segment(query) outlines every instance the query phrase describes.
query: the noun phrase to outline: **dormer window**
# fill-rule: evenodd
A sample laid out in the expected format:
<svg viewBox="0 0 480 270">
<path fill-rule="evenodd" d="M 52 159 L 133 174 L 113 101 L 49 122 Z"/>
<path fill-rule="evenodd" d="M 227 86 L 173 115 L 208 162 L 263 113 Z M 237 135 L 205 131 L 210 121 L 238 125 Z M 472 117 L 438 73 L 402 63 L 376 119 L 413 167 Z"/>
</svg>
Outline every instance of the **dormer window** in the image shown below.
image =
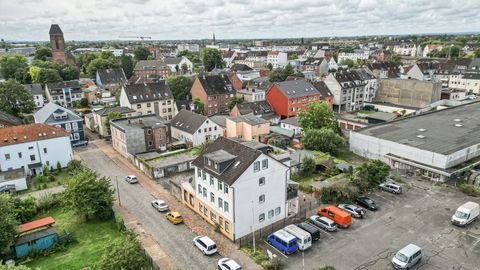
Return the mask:
<svg viewBox="0 0 480 270">
<path fill-rule="evenodd" d="M 218 163 L 215 163 L 214 166 L 215 169 L 218 170 Z"/>
</svg>

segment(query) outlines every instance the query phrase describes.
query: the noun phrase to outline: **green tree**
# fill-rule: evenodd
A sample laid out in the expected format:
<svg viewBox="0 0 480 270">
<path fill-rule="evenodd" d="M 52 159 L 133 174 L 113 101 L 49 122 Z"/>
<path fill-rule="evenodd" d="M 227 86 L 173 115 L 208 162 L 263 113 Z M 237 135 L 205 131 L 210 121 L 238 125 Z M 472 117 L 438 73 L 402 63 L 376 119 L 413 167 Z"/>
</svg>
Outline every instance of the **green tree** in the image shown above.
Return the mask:
<svg viewBox="0 0 480 270">
<path fill-rule="evenodd" d="M 98 178 L 94 171 L 88 169 L 84 169 L 77 172 L 68 183 L 63 195 L 64 202 L 66 206 L 74 211 L 78 214 L 84 216 L 87 222 L 92 216 L 101 219 L 108 219 L 112 217 L 113 195 L 114 191 L 111 187 L 109 179 L 105 177 Z"/>
<path fill-rule="evenodd" d="M 128 232 L 126 238 L 116 241 L 112 243 L 107 246 L 106 251 L 98 264 L 98 269 L 109 270 L 116 270 L 120 269 L 125 270 L 133 270 L 142 269 L 146 268 L 146 259 L 139 242 L 136 238 L 134 233 Z"/>
<path fill-rule="evenodd" d="M 350 68 L 358 68 L 359 65 L 357 61 L 350 59 L 346 59 L 344 60 L 339 64 L 343 65 L 347 65 L 349 69 Z"/>
<path fill-rule="evenodd" d="M 48 47 L 43 46 L 38 48 L 37 47 L 35 54 L 34 59 L 45 61 L 52 57 L 52 50 Z"/>
<path fill-rule="evenodd" d="M 314 159 L 310 157 L 304 157 L 301 164 L 301 170 L 303 175 L 306 176 L 311 176 L 312 174 L 315 170 L 316 165 Z"/>
<path fill-rule="evenodd" d="M 0 253 L 7 248 L 13 243 L 16 233 L 16 228 L 19 223 L 16 218 L 15 201 L 13 197 L 6 193 L 0 195 Z"/>
<path fill-rule="evenodd" d="M 33 219 L 37 214 L 37 204 L 36 200 L 33 196 L 29 195 L 27 198 L 23 199 L 17 199 L 15 203 L 16 217 L 17 221 L 21 223 L 25 223 Z"/>
<path fill-rule="evenodd" d="M 175 100 L 185 100 L 190 94 L 190 92 L 193 82 L 189 77 L 181 76 L 171 76 L 167 77 L 166 82 L 172 92 L 173 95 Z"/>
<path fill-rule="evenodd" d="M 360 166 L 356 168 L 352 181 L 361 191 L 365 191 L 372 188 L 377 187 L 380 183 L 384 183 L 390 173 L 390 167 L 385 163 L 379 160 L 374 160 L 370 162 L 365 163 Z"/>
<path fill-rule="evenodd" d="M 2 111 L 18 116 L 21 112 L 26 114 L 30 113 L 34 110 L 35 106 L 32 93 L 27 90 L 18 82 L 14 80 L 9 80 L 4 82 L 0 82 L 0 107 Z"/>
<path fill-rule="evenodd" d="M 195 108 L 195 112 L 200 114 L 204 114 L 204 109 L 205 111 L 204 104 L 199 98 L 197 98 L 193 100 L 193 105 L 194 103 L 196 110 Z"/>
<path fill-rule="evenodd" d="M 123 54 L 121 57 L 121 65 L 124 71 L 126 78 L 128 79 L 133 75 L 134 67 L 134 62 L 132 56 Z"/>
<path fill-rule="evenodd" d="M 40 69 L 35 77 L 35 79 L 33 75 L 32 78 L 34 83 L 40 83 L 43 85 L 48 84 L 46 83 L 61 82 L 62 78 L 56 69 L 42 68 L 40 68 Z"/>
<path fill-rule="evenodd" d="M 96 58 L 89 63 L 86 69 L 87 74 L 92 77 L 96 76 L 96 74 L 97 70 L 106 69 L 119 68 L 119 64 L 117 62 L 114 58 L 106 58 L 108 59 L 102 58 Z"/>
<path fill-rule="evenodd" d="M 82 68 L 82 72 L 85 74 L 87 74 L 87 68 L 91 61 L 92 61 L 97 58 L 97 54 L 88 52 L 84 54 L 80 57 L 80 63 Z"/>
<path fill-rule="evenodd" d="M 337 120 L 333 112 L 330 107 L 327 103 L 314 103 L 309 106 L 307 111 L 300 112 L 298 115 L 298 119 L 301 126 L 303 130 L 325 128 L 329 128 L 335 131 L 339 131 Z"/>
<path fill-rule="evenodd" d="M 476 50 L 474 53 L 474 54 L 476 58 L 480 58 L 480 50 Z"/>
<path fill-rule="evenodd" d="M 269 77 L 270 82 L 280 82 L 285 81 L 285 80 L 287 76 L 285 76 L 284 70 L 280 68 L 276 68 L 270 72 Z"/>
<path fill-rule="evenodd" d="M 134 56 L 135 60 L 139 61 L 142 60 L 147 60 L 148 58 L 151 54 L 148 48 L 144 47 L 137 47 L 134 51 Z"/>
<path fill-rule="evenodd" d="M 187 50 L 184 50 L 177 53 L 177 57 L 181 57 L 184 56 L 189 59 L 192 63 L 198 64 L 202 63 L 202 60 L 200 58 L 200 54 L 196 52 L 192 52 Z"/>
<path fill-rule="evenodd" d="M 107 115 L 105 122 L 105 126 L 107 130 L 108 134 L 110 134 L 111 130 L 111 125 L 110 121 L 116 119 L 122 118 L 123 116 L 123 114 L 119 112 L 109 112 Z"/>
<path fill-rule="evenodd" d="M 82 98 L 78 101 L 76 101 L 74 106 L 78 109 L 83 108 L 87 108 L 89 107 L 88 100 L 86 98 Z"/>
<path fill-rule="evenodd" d="M 211 48 L 204 48 L 201 53 L 201 59 L 203 64 L 206 71 L 210 71 L 214 69 L 215 68 L 223 68 L 225 67 L 225 63 L 223 60 L 223 55 L 221 51 Z"/>
<path fill-rule="evenodd" d="M 228 107 L 230 110 L 234 108 L 236 104 L 241 104 L 245 101 L 244 100 L 243 98 L 238 96 L 233 96 L 235 97 L 231 98 L 230 103 L 229 101 Z"/>
<path fill-rule="evenodd" d="M 79 79 L 80 72 L 77 68 L 64 64 L 66 65 L 57 65 L 57 69 L 61 78 L 65 81 Z"/>
<path fill-rule="evenodd" d="M 295 71 L 293 67 L 289 62 L 284 68 L 283 70 L 285 77 L 292 76 L 295 74 Z"/>
<path fill-rule="evenodd" d="M 271 72 L 273 69 L 273 65 L 270 63 L 269 64 L 268 62 L 267 67 Z"/>
<path fill-rule="evenodd" d="M 303 137 L 302 141 L 303 147 L 309 150 L 317 150 L 334 155 L 337 153 L 339 147 L 344 143 L 344 139 L 334 131 L 329 128 L 322 128 L 320 129 L 310 129 L 305 131 L 304 139 Z"/>
<path fill-rule="evenodd" d="M 14 79 L 20 82 L 23 82 L 25 69 L 28 68 L 27 60 L 25 56 L 18 54 L 12 55 L 4 55 L 0 57 L 0 73 L 5 80 Z"/>
</svg>

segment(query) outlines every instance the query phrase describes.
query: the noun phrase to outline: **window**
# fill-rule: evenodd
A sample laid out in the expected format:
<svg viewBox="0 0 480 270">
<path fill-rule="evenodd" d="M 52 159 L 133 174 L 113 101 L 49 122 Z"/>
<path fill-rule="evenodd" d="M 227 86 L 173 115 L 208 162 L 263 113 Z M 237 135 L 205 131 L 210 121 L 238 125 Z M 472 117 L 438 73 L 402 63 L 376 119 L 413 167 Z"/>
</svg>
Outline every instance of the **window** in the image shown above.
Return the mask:
<svg viewBox="0 0 480 270">
<path fill-rule="evenodd" d="M 147 132 L 148 135 L 151 135 L 152 134 L 152 130 L 150 129 L 148 129 Z"/>
<path fill-rule="evenodd" d="M 33 150 L 33 146 L 27 148 L 30 150 Z"/>
<path fill-rule="evenodd" d="M 198 133 L 201 133 L 201 129 L 200 130 L 199 128 Z"/>
<path fill-rule="evenodd" d="M 257 161 L 255 162 L 254 163 L 254 172 L 256 172 L 260 171 L 260 163 L 261 162 Z"/>
<path fill-rule="evenodd" d="M 229 213 L 229 206 L 228 202 L 224 201 L 224 209 L 225 213 Z"/>
<path fill-rule="evenodd" d="M 146 104 L 148 109 L 149 108 L 151 107 L 151 103 L 149 102 Z"/>
<path fill-rule="evenodd" d="M 259 196 L 259 203 L 264 203 L 265 201 L 265 195 L 263 194 Z"/>
<path fill-rule="evenodd" d="M 218 208 L 222 209 L 223 207 L 223 199 L 219 197 L 218 200 Z"/>
<path fill-rule="evenodd" d="M 213 222 L 216 222 L 216 217 L 215 212 L 214 214 L 211 210 L 210 214 L 212 223 Z"/>
<path fill-rule="evenodd" d="M 210 184 L 213 188 L 214 184 L 214 178 L 211 174 L 210 176 Z"/>
<path fill-rule="evenodd" d="M 22 153 L 20 151 L 18 154 L 19 159 L 20 158 L 22 158 Z"/>
<path fill-rule="evenodd" d="M 74 140 L 79 140 L 80 138 L 79 133 L 75 133 L 73 134 L 74 136 Z"/>
<path fill-rule="evenodd" d="M 30 157 L 31 161 L 35 161 L 35 155 L 30 155 Z"/>
<path fill-rule="evenodd" d="M 223 218 L 221 217 L 219 217 L 219 224 L 220 228 L 223 228 Z"/>
<path fill-rule="evenodd" d="M 10 154 L 5 154 L 5 160 L 10 160 Z"/>
<path fill-rule="evenodd" d="M 152 146 L 153 144 L 152 140 L 151 142 L 150 140 L 148 143 L 149 146 Z"/>
<path fill-rule="evenodd" d="M 221 191 L 223 190 L 223 185 L 221 181 L 218 181 L 218 190 Z"/>
<path fill-rule="evenodd" d="M 214 205 L 215 201 L 215 196 L 212 191 L 210 194 L 210 199 L 211 203 L 213 203 Z"/>
<path fill-rule="evenodd" d="M 137 109 L 141 109 L 141 104 L 137 104 Z"/>
<path fill-rule="evenodd" d="M 43 148 L 44 153 L 47 154 L 47 148 Z"/>
<path fill-rule="evenodd" d="M 216 125 L 214 128 L 215 132 L 217 129 Z"/>
<path fill-rule="evenodd" d="M 206 173 L 203 173 L 203 180 L 206 181 Z"/>
<path fill-rule="evenodd" d="M 78 123 L 76 122 L 72 122 L 72 129 L 74 130 L 78 130 Z"/>
<path fill-rule="evenodd" d="M 274 215 L 274 210 L 272 209 L 268 211 L 268 218 L 272 218 Z"/>
<path fill-rule="evenodd" d="M 259 177 L 259 186 L 261 186 L 265 184 L 265 177 L 261 177 L 260 179 Z"/>
<path fill-rule="evenodd" d="M 202 212 L 203 212 L 203 205 L 199 203 L 199 211 Z"/>
<path fill-rule="evenodd" d="M 197 171 L 197 175 L 200 179 L 202 176 L 202 170 L 198 169 Z"/>
<path fill-rule="evenodd" d="M 259 221 L 260 223 L 264 221 L 265 219 L 265 214 L 263 213 L 259 215 Z"/>
<path fill-rule="evenodd" d="M 225 221 L 225 232 L 229 233 L 230 229 L 230 226 L 229 222 Z"/>
<path fill-rule="evenodd" d="M 229 189 L 229 186 L 226 184 L 224 184 L 224 193 L 227 194 L 228 194 L 229 190 L 228 192 Z"/>
<path fill-rule="evenodd" d="M 203 187 L 203 197 L 206 198 L 207 198 L 207 191 L 205 187 Z"/>
<path fill-rule="evenodd" d="M 198 192 L 201 197 L 202 194 L 202 187 L 199 183 L 198 185 Z"/>
<path fill-rule="evenodd" d="M 71 131 L 71 124 L 70 123 L 66 123 L 65 126 L 65 128 L 67 131 Z"/>
<path fill-rule="evenodd" d="M 275 215 L 279 215 L 281 211 L 281 208 L 279 207 L 278 206 L 275 210 Z"/>
<path fill-rule="evenodd" d="M 268 167 L 268 159 L 264 159 L 263 161 L 262 159 L 262 169 L 267 169 Z"/>
</svg>

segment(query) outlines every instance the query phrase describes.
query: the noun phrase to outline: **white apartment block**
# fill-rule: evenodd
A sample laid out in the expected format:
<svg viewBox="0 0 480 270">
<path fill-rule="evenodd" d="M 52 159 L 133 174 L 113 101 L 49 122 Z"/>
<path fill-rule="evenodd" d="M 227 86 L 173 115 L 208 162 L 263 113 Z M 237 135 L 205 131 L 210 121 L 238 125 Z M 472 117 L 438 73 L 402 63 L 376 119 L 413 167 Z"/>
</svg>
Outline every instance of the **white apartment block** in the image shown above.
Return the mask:
<svg viewBox="0 0 480 270">
<path fill-rule="evenodd" d="M 287 65 L 288 61 L 288 54 L 284 52 L 272 51 L 267 54 L 267 65 L 270 64 L 272 65 L 274 69 L 277 68 L 281 68 Z"/>
</svg>

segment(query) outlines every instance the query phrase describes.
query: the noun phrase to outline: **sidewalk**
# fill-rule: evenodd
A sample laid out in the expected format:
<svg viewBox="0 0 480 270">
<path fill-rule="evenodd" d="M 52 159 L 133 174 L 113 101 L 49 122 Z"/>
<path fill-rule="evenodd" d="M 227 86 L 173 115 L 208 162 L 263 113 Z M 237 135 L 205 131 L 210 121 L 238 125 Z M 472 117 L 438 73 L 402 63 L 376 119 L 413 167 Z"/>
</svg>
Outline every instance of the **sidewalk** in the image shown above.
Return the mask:
<svg viewBox="0 0 480 270">
<path fill-rule="evenodd" d="M 261 269 L 253 260 L 240 250 L 237 245 L 229 240 L 219 233 L 214 232 L 214 227 L 209 224 L 188 207 L 184 205 L 174 197 L 168 191 L 145 175 L 132 164 L 130 163 L 112 148 L 112 147 L 101 140 L 91 141 L 115 163 L 126 170 L 130 174 L 136 175 L 140 184 L 148 190 L 154 197 L 159 198 L 167 202 L 171 209 L 181 212 L 184 219 L 184 223 L 195 233 L 199 235 L 207 235 L 214 240 L 217 245 L 217 250 L 220 255 L 234 259 L 241 264 L 244 269 Z"/>
</svg>

